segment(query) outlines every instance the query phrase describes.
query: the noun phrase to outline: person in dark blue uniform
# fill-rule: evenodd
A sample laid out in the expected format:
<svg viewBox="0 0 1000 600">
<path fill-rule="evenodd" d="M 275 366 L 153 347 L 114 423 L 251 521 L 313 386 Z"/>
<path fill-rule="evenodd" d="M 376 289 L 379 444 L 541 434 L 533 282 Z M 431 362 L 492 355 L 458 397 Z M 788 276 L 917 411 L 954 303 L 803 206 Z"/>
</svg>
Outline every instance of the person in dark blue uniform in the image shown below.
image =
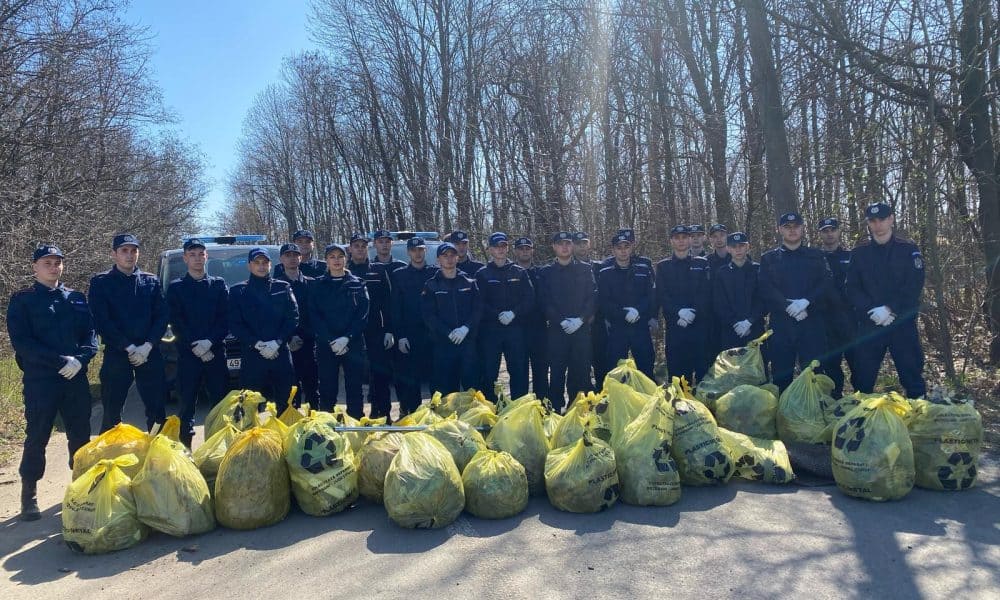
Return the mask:
<svg viewBox="0 0 1000 600">
<path fill-rule="evenodd" d="M 139 241 L 134 235 L 125 233 L 114 236 L 112 255 L 114 266 L 106 272 L 94 276 L 90 281 L 89 302 L 96 329 L 104 344 L 103 363 L 100 372 L 102 404 L 103 408 L 102 433 L 120 423 L 128 391 L 134 379 L 145 408 L 146 425 L 149 430 L 165 421 L 165 385 L 164 362 L 158 345 L 167 328 L 168 309 L 158 277 L 138 269 Z"/>
<path fill-rule="evenodd" d="M 689 236 L 689 253 L 693 256 L 707 258 L 708 254 L 705 249 L 706 233 L 705 227 L 701 224 L 689 224 L 687 228 Z"/>
<path fill-rule="evenodd" d="M 713 272 L 718 268 L 729 262 L 730 258 L 728 247 L 728 229 L 726 225 L 719 223 L 715 223 L 709 229 L 709 234 L 708 238 L 712 251 L 708 253 L 706 257 Z"/>
<path fill-rule="evenodd" d="M 406 267 L 407 263 L 393 258 L 392 251 L 393 233 L 385 229 L 377 229 L 373 234 L 373 243 L 376 251 L 376 255 L 372 262 L 383 266 L 390 277 L 390 285 L 391 283 L 391 274 L 395 271 Z"/>
<path fill-rule="evenodd" d="M 578 393 L 592 390 L 593 386 L 590 376 L 592 344 L 590 324 L 596 311 L 597 291 L 591 264 L 579 261 L 574 257 L 573 234 L 561 231 L 552 236 L 552 247 L 556 258 L 539 272 L 539 286 L 536 297 L 544 312 L 548 327 L 547 345 L 549 356 L 550 377 L 549 398 L 555 410 L 560 413 L 566 403 L 566 391 L 573 400 Z"/>
<path fill-rule="evenodd" d="M 771 361 L 773 382 L 783 391 L 794 379 L 796 362 L 802 367 L 824 356 L 827 348 L 826 331 L 826 313 L 833 282 L 827 261 L 820 250 L 804 245 L 804 221 L 798 213 L 791 212 L 780 215 L 778 222 L 778 232 L 782 239 L 781 245 L 764 253 L 761 257 L 759 275 L 759 289 L 774 332 L 768 343 L 768 353 Z"/>
<path fill-rule="evenodd" d="M 591 363 L 595 385 L 600 388 L 608 371 L 613 365 L 609 365 L 607 348 L 609 324 L 602 314 L 600 304 L 595 298 L 595 313 L 592 321 L 588 326 L 590 330 L 591 350 Z M 578 231 L 573 234 L 573 251 L 575 259 L 580 262 L 591 266 L 595 283 L 597 283 L 600 270 L 605 266 L 605 260 L 613 260 L 613 256 L 603 260 L 591 260 L 592 245 L 588 232 Z"/>
<path fill-rule="evenodd" d="M 532 288 L 535 292 L 535 301 L 528 315 L 523 316 L 523 326 L 530 370 L 531 391 L 540 399 L 547 398 L 549 394 L 548 387 L 549 376 L 547 361 L 547 335 L 544 312 L 538 301 L 537 293 L 539 286 L 539 274 L 541 267 L 534 264 L 534 248 L 533 241 L 528 237 L 520 237 L 514 241 L 514 251 L 516 264 L 526 271 L 532 284 Z"/>
<path fill-rule="evenodd" d="M 459 258 L 458 263 L 458 269 L 467 276 L 475 278 L 476 273 L 486 264 L 476 260 L 469 252 L 469 238 L 467 232 L 460 230 L 455 230 L 446 237 L 446 241 L 454 245 L 458 253 Z"/>
<path fill-rule="evenodd" d="M 190 448 L 194 432 L 194 418 L 198 394 L 203 385 L 212 406 L 225 396 L 228 386 L 228 373 L 224 340 L 228 334 L 228 289 L 224 279 L 206 274 L 205 268 L 208 258 L 207 246 L 199 239 L 189 239 L 183 244 L 183 259 L 187 268 L 185 276 L 172 281 L 167 290 L 167 302 L 169 310 L 169 321 L 177 349 L 177 387 L 180 399 L 179 416 L 181 423 L 180 441 Z"/>
<path fill-rule="evenodd" d="M 632 260 L 639 263 L 647 265 L 651 274 L 655 277 L 655 267 L 652 260 L 648 257 L 635 252 L 637 241 L 633 242 L 633 249 Z M 648 321 L 648 327 L 651 337 L 657 334 L 659 327 L 659 318 L 655 309 L 652 315 Z M 627 235 L 632 239 L 636 240 L 635 231 L 631 228 L 619 228 L 615 236 Z M 615 256 L 612 255 L 605 258 L 601 263 L 601 268 L 615 265 Z M 594 382 L 599 384 L 602 382 Z"/>
<path fill-rule="evenodd" d="M 315 242 L 313 234 L 310 230 L 302 229 L 294 232 L 291 237 L 292 241 L 299 249 L 301 256 L 299 267 L 300 272 L 308 277 L 317 278 L 326 273 L 326 266 L 325 261 L 315 258 Z M 278 277 L 283 273 L 284 265 L 280 263 L 274 266 L 274 277 Z"/>
<path fill-rule="evenodd" d="M 482 319 L 479 337 L 479 361 L 483 376 L 481 388 L 487 398 L 496 403 L 497 399 L 494 386 L 499 374 L 501 357 L 504 357 L 509 375 L 510 398 L 518 398 L 528 393 L 528 359 L 524 328 L 535 304 L 534 288 L 527 271 L 508 259 L 509 242 L 506 233 L 496 232 L 489 237 L 489 253 L 492 260 L 476 274 L 476 280 L 483 303 Z"/>
<path fill-rule="evenodd" d="M 601 268 L 597 285 L 600 310 L 609 324 L 607 348 L 607 364 L 613 365 L 631 353 L 639 369 L 653 379 L 654 350 L 648 324 L 654 313 L 654 275 L 649 265 L 639 261 L 633 254 L 634 238 L 632 232 L 621 232 L 611 239 L 615 264 Z"/>
<path fill-rule="evenodd" d="M 867 207 L 865 214 L 871 239 L 853 248 L 847 276 L 847 292 L 859 321 L 857 343 L 855 350 L 856 386 L 860 392 L 872 393 L 886 350 L 891 353 L 900 381 L 908 398 L 924 397 L 926 390 L 923 374 L 924 356 L 917 329 L 917 322 L 925 276 L 923 259 L 919 250 L 912 241 L 896 236 L 894 230 L 894 211 L 889 204 L 881 202 Z"/>
<path fill-rule="evenodd" d="M 426 264 L 426 244 L 423 238 L 415 237 L 407 240 L 407 251 L 411 262 L 404 268 L 393 271 L 391 275 L 391 320 L 399 354 L 399 367 L 396 374 L 396 392 L 400 407 L 400 415 L 410 414 L 420 406 L 422 401 L 421 387 L 423 383 L 432 384 L 434 346 L 431 342 L 430 333 L 423 318 L 421 299 L 425 283 L 437 273 L 438 266 Z"/>
<path fill-rule="evenodd" d="M 365 332 L 368 318 L 369 302 L 368 292 L 363 280 L 346 270 L 347 252 L 343 246 L 331 244 L 326 247 L 327 274 L 312 283 L 309 295 L 310 324 L 316 337 L 316 354 L 320 369 L 320 410 L 331 412 L 337 401 L 339 393 L 339 378 L 342 369 L 344 378 L 347 413 L 355 418 L 363 417 L 363 404 L 362 383 L 364 371 Z"/>
<path fill-rule="evenodd" d="M 841 397 L 843 392 L 844 378 L 842 363 L 845 358 L 851 371 L 852 386 L 857 390 L 856 367 L 853 348 L 857 331 L 857 321 L 846 290 L 846 280 L 851 261 L 851 253 L 841 245 L 840 222 L 835 218 L 830 217 L 820 221 L 818 228 L 822 251 L 826 259 L 834 280 L 826 320 L 828 352 L 823 361 L 824 371 L 835 383 L 833 394 L 835 398 Z"/>
<path fill-rule="evenodd" d="M 758 286 L 758 281 L 760 265 L 749 259 L 750 239 L 744 232 L 735 232 L 727 236 L 728 254 L 729 260 L 712 271 L 713 304 L 715 317 L 720 335 L 720 350 L 746 346 L 748 342 L 761 336 L 765 330 L 765 313 Z"/>
<path fill-rule="evenodd" d="M 657 309 L 661 311 L 666 322 L 665 349 L 669 376 L 685 377 L 692 384 L 703 377 L 712 359 L 708 354 L 707 339 L 711 317 L 710 290 L 710 275 L 707 258 L 690 255 L 690 229 L 682 224 L 671 228 L 670 241 L 673 255 L 657 263 L 655 274 Z"/>
<path fill-rule="evenodd" d="M 368 376 L 368 399 L 372 418 L 388 416 L 391 408 L 392 356 L 389 350 L 396 344 L 390 322 L 389 302 L 391 291 L 389 278 L 386 265 L 369 261 L 368 249 L 369 239 L 364 233 L 356 232 L 351 235 L 349 250 L 350 255 L 347 269 L 366 284 L 369 301 L 368 319 L 365 334 L 365 341 Z"/>
<path fill-rule="evenodd" d="M 475 280 L 458 270 L 458 251 L 453 244 L 447 242 L 439 245 L 436 251 L 440 270 L 425 283 L 421 298 L 422 313 L 434 347 L 434 388 L 444 394 L 474 388 L 479 384 L 479 370 L 477 362 L 476 339 L 483 312 L 482 300 Z"/>
<path fill-rule="evenodd" d="M 299 307 L 299 321 L 295 332 L 287 343 L 292 359 L 297 390 L 293 403 L 296 407 L 304 402 L 314 407 L 319 405 L 317 396 L 319 381 L 315 340 L 309 321 L 309 290 L 316 278 L 305 275 L 301 268 L 302 251 L 296 243 L 286 243 L 280 247 L 280 270 L 275 266 L 275 279 L 288 282 L 291 286 Z M 325 274 L 327 270 L 324 264 L 321 271 Z"/>
<path fill-rule="evenodd" d="M 22 457 L 19 470 L 22 485 L 20 519 L 29 521 L 41 518 L 37 498 L 37 481 L 42 478 L 46 465 L 45 452 L 57 413 L 61 416 L 66 432 L 71 469 L 74 452 L 89 441 L 90 430 L 91 400 L 86 368 L 97 351 L 97 339 L 85 295 L 61 284 L 64 267 L 64 254 L 55 245 L 42 245 L 33 252 L 34 285 L 14 293 L 9 302 L 7 314 L 7 328 L 17 364 L 22 371 L 23 392 L 26 426 Z"/>
<path fill-rule="evenodd" d="M 256 246 L 248 252 L 248 279 L 231 287 L 229 299 L 229 325 L 231 333 L 239 339 L 241 352 L 240 384 L 244 388 L 259 391 L 275 402 L 279 414 L 286 408 L 295 377 L 287 342 L 295 333 L 299 318 L 299 308 L 290 283 L 272 278 L 270 257 L 265 249 Z"/>
</svg>

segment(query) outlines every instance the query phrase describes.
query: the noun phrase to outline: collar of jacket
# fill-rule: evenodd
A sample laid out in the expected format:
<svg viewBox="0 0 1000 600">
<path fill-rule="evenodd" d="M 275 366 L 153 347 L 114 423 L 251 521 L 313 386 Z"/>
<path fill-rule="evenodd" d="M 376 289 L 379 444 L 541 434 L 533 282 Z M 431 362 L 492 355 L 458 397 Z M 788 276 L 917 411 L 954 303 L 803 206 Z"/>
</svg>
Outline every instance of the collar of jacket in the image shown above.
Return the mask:
<svg viewBox="0 0 1000 600">
<path fill-rule="evenodd" d="M 132 273 L 126 273 L 120 270 L 117 265 L 113 265 L 111 270 L 112 274 L 125 278 L 132 277 L 137 275 L 141 272 L 138 266 L 134 267 Z"/>
<path fill-rule="evenodd" d="M 248 280 L 248 286 L 263 286 L 271 284 L 272 278 L 270 274 L 264 277 L 260 277 L 250 273 Z"/>
</svg>

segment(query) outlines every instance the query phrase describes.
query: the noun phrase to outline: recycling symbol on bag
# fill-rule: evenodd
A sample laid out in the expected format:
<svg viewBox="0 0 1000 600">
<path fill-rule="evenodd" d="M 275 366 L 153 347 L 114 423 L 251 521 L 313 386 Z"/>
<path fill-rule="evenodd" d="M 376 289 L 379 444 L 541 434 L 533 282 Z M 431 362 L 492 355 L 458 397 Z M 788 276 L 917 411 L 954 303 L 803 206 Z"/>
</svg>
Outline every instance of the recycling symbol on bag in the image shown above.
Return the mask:
<svg viewBox="0 0 1000 600">
<path fill-rule="evenodd" d="M 965 489 L 971 487 L 975 480 L 977 471 L 970 453 L 962 452 L 951 454 L 947 461 L 951 466 L 943 466 L 938 469 L 938 478 L 943 488 L 948 490 Z"/>
<path fill-rule="evenodd" d="M 305 470 L 313 474 L 317 474 L 329 467 L 338 467 L 343 460 L 337 457 L 337 450 L 335 441 L 316 432 L 312 432 L 303 442 L 303 452 L 300 461 L 300 466 Z M 316 450 L 315 454 L 311 451 Z"/>
<path fill-rule="evenodd" d="M 676 465 L 670 454 L 670 443 L 667 441 L 663 441 L 660 446 L 653 451 L 652 456 L 655 465 L 658 472 L 669 472 L 677 470 Z"/>
<path fill-rule="evenodd" d="M 750 467 L 750 471 L 754 474 L 755 479 L 763 479 L 764 473 L 764 469 L 763 465 L 757 464 L 756 458 L 749 454 L 745 454 L 740 457 L 735 466 L 738 469 L 745 467 Z"/>
<path fill-rule="evenodd" d="M 706 468 L 703 473 L 706 479 L 715 480 L 724 480 L 729 474 L 732 468 L 731 462 L 726 455 L 719 451 L 715 451 L 705 456 L 704 463 Z M 721 473 L 716 473 L 717 467 L 723 467 Z"/>
<path fill-rule="evenodd" d="M 607 488 L 604 493 L 603 498 L 604 501 L 600 509 L 602 511 L 612 506 L 617 500 L 620 495 L 620 483 L 615 483 Z"/>
<path fill-rule="evenodd" d="M 865 437 L 865 430 L 863 426 L 865 422 L 865 417 L 856 417 L 847 421 L 838 428 L 834 443 L 835 448 L 850 452 L 857 451 Z M 854 428 L 853 437 L 847 440 L 847 434 L 850 428 Z"/>
</svg>

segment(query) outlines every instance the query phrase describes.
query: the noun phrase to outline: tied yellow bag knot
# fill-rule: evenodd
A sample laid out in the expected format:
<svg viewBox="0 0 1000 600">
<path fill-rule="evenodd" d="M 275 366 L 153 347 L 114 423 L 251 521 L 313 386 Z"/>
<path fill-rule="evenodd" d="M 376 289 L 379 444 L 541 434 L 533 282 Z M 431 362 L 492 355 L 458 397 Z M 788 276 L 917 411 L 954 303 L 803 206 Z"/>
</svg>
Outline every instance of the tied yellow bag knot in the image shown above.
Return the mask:
<svg viewBox="0 0 1000 600">
<path fill-rule="evenodd" d="M 233 390 L 214 406 L 205 418 L 205 438 L 208 439 L 224 427 L 227 421 L 242 432 L 258 425 L 257 413 L 266 410 L 266 400 L 261 393 L 251 390 Z"/>
<path fill-rule="evenodd" d="M 546 458 L 544 474 L 546 491 L 551 504 L 557 509 L 569 512 L 582 513 L 598 512 L 614 505 L 620 495 L 620 488 L 614 453 L 608 444 L 593 436 L 586 431 L 583 436 L 576 444 L 552 450 Z"/>
<path fill-rule="evenodd" d="M 439 441 L 424 432 L 416 432 L 403 436 L 399 450 L 385 475 L 384 490 L 384 504 L 389 517 L 402 528 L 441 528 L 451 523 L 459 516 L 465 505 L 465 497 L 461 477 L 449 453 Z"/>
<path fill-rule="evenodd" d="M 508 453 L 486 449 L 479 452 L 472 458 L 462 473 L 462 480 L 466 501 L 466 510 L 476 517 L 488 519 L 498 519 L 510 517 L 520 513 L 525 509 L 529 500 L 528 482 L 524 467 Z"/>
<path fill-rule="evenodd" d="M 840 422 L 833 435 L 831 455 L 834 478 L 838 486 L 845 494 L 878 501 L 894 500 L 904 497 L 913 487 L 915 474 L 913 448 L 905 422 L 912 410 L 906 400 L 894 394 L 888 394 L 864 401 L 848 413 Z"/>
<path fill-rule="evenodd" d="M 120 456 L 131 454 L 137 458 L 136 462 L 125 465 L 119 465 L 130 479 L 136 475 L 148 451 L 149 439 L 148 434 L 131 425 L 120 423 L 101 434 L 77 450 L 73 457 L 73 479 L 78 478 L 101 460 L 106 459 L 113 459 Z"/>
<path fill-rule="evenodd" d="M 132 453 L 109 459 L 101 459 L 67 487 L 62 506 L 62 533 L 64 541 L 72 550 L 89 554 L 99 554 L 128 548 L 142 541 L 148 535 L 148 528 L 139 521 L 130 479 L 123 470 L 136 467 L 140 460 Z"/>
</svg>

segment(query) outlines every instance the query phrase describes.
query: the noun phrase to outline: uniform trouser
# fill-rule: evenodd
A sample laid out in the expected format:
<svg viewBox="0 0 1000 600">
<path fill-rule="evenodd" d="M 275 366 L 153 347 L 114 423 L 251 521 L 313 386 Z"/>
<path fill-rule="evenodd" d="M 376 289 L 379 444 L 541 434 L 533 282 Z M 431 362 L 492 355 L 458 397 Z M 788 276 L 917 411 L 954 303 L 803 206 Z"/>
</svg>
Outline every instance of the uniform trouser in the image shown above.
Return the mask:
<svg viewBox="0 0 1000 600">
<path fill-rule="evenodd" d="M 608 338 L 606 350 L 607 364 L 616 365 L 618 361 L 627 357 L 630 351 L 639 370 L 652 379 L 653 378 L 654 352 L 651 335 L 648 326 L 648 320 L 642 319 L 633 324 L 623 324 L 613 323 L 608 330 Z M 603 380 L 594 382 L 598 387 L 603 385 Z"/>
<path fill-rule="evenodd" d="M 346 353 L 339 356 L 334 353 L 328 345 L 318 344 L 316 353 L 319 370 L 319 380 L 320 410 L 331 412 L 337 402 L 339 393 L 339 381 L 341 370 L 343 370 L 346 408 L 349 415 L 357 419 L 364 416 L 362 383 L 364 374 L 365 350 L 359 344 L 351 343 Z"/>
<path fill-rule="evenodd" d="M 444 394 L 474 388 L 479 385 L 479 375 L 477 349 L 477 339 L 469 336 L 461 344 L 455 345 L 447 337 L 441 338 L 435 346 L 433 355 L 434 389 Z"/>
<path fill-rule="evenodd" d="M 828 350 L 822 361 L 824 371 L 834 382 L 833 398 L 838 398 L 842 396 L 845 377 L 842 367 L 842 363 L 845 358 L 851 371 L 851 384 L 857 391 L 858 383 L 856 371 L 857 367 L 854 349 L 856 342 L 856 336 L 857 328 L 848 315 L 844 314 L 829 319 L 826 327 Z"/>
<path fill-rule="evenodd" d="M 425 382 L 432 385 L 433 361 L 434 348 L 427 336 L 412 336 L 407 338 L 409 345 L 409 352 L 405 354 L 399 352 L 397 360 L 398 368 L 396 374 L 396 392 L 400 407 L 400 416 L 412 413 L 422 404 L 422 392 L 421 385 Z"/>
<path fill-rule="evenodd" d="M 274 401 L 279 415 L 287 406 L 294 379 L 294 372 L 289 351 L 285 343 L 280 346 L 277 357 L 271 360 L 266 359 L 252 346 L 241 344 L 241 353 L 240 385 L 244 388 L 254 390 L 263 394 L 270 400 Z"/>
<path fill-rule="evenodd" d="M 165 385 L 164 362 L 158 348 L 154 346 L 144 364 L 134 368 L 130 363 L 126 352 L 105 346 L 103 363 L 100 372 L 101 394 L 103 413 L 101 432 L 107 431 L 122 421 L 122 416 L 129 389 L 134 379 L 145 409 L 147 430 L 151 430 L 155 424 L 165 422 Z"/>
<path fill-rule="evenodd" d="M 544 322 L 530 322 L 525 329 L 525 340 L 530 368 L 531 391 L 540 399 L 549 398 L 549 370 L 547 360 L 547 330 Z"/>
<path fill-rule="evenodd" d="M 592 342 L 590 336 L 590 327 L 582 326 L 572 334 L 566 334 L 558 323 L 548 327 L 548 347 L 550 374 L 549 398 L 555 411 L 560 411 L 566 404 L 566 395 L 567 389 L 571 402 L 578 393 L 591 391 L 593 387 L 590 377 Z"/>
<path fill-rule="evenodd" d="M 924 355 L 920 342 L 916 322 L 913 318 L 900 323 L 894 323 L 886 328 L 864 323 L 859 327 L 858 342 L 854 350 L 857 390 L 867 393 L 873 392 L 882 361 L 887 350 L 891 353 L 900 381 L 908 398 L 917 398 L 926 394 L 926 388 L 922 373 L 924 362 Z"/>
<path fill-rule="evenodd" d="M 597 313 L 591 325 L 591 359 L 593 368 L 594 380 L 599 387 L 602 384 L 607 373 L 614 364 L 608 362 L 607 343 L 608 345 L 608 327 L 606 321 L 600 313 Z"/>
<path fill-rule="evenodd" d="M 390 384 L 392 380 L 392 355 L 384 346 L 384 339 L 386 331 L 382 329 L 368 329 L 365 333 L 366 352 L 368 372 L 368 401 L 371 405 L 371 412 L 375 417 L 388 415 L 391 408 L 391 399 Z"/>
<path fill-rule="evenodd" d="M 179 416 L 181 423 L 181 438 L 189 442 L 194 433 L 194 418 L 199 390 L 204 386 L 213 406 L 225 396 L 228 386 L 228 373 L 224 348 L 217 344 L 212 347 L 214 358 L 206 363 L 186 349 L 179 349 L 178 356 L 176 385 L 180 399 Z"/>
<path fill-rule="evenodd" d="M 89 441 L 90 433 L 91 400 L 85 368 L 69 381 L 57 375 L 48 375 L 40 377 L 25 376 L 23 380 L 23 394 L 25 405 L 26 433 L 19 473 L 24 482 L 35 482 L 42 478 L 46 464 L 45 453 L 57 412 L 62 417 L 67 437 L 70 468 L 76 451 Z"/>
<path fill-rule="evenodd" d="M 667 367 L 669 376 L 685 377 L 692 386 L 703 378 L 710 365 L 708 331 L 707 322 L 701 323 L 697 320 L 686 327 L 682 327 L 673 322 L 668 321 L 665 336 L 665 350 Z"/>
<path fill-rule="evenodd" d="M 497 401 L 494 385 L 499 375 L 501 355 L 504 357 L 509 375 L 510 393 L 512 398 L 516 399 L 528 393 L 528 360 L 524 329 L 517 325 L 496 327 L 492 326 L 483 328 L 478 332 L 479 361 L 482 371 L 481 389 L 487 398 L 493 402 Z"/>
<path fill-rule="evenodd" d="M 774 317 L 772 324 L 775 333 L 767 340 L 768 357 L 771 362 L 772 379 L 781 392 L 791 383 L 795 375 L 796 362 L 803 368 L 808 366 L 811 361 L 820 359 L 825 355 L 827 347 L 825 322 L 821 315 L 809 316 L 801 322 L 797 322 L 783 314 Z"/>
<path fill-rule="evenodd" d="M 716 355 L 728 349 L 744 347 L 750 342 L 759 337 L 764 333 L 764 327 L 762 323 L 753 323 L 749 332 L 745 337 L 739 337 L 732 328 L 732 324 L 726 324 L 718 321 L 719 345 L 719 349 Z"/>
<path fill-rule="evenodd" d="M 302 348 L 291 353 L 296 383 L 298 390 L 294 402 L 297 406 L 307 402 L 312 406 L 319 406 L 316 396 L 318 391 L 318 372 L 315 339 L 304 339 Z"/>
</svg>

